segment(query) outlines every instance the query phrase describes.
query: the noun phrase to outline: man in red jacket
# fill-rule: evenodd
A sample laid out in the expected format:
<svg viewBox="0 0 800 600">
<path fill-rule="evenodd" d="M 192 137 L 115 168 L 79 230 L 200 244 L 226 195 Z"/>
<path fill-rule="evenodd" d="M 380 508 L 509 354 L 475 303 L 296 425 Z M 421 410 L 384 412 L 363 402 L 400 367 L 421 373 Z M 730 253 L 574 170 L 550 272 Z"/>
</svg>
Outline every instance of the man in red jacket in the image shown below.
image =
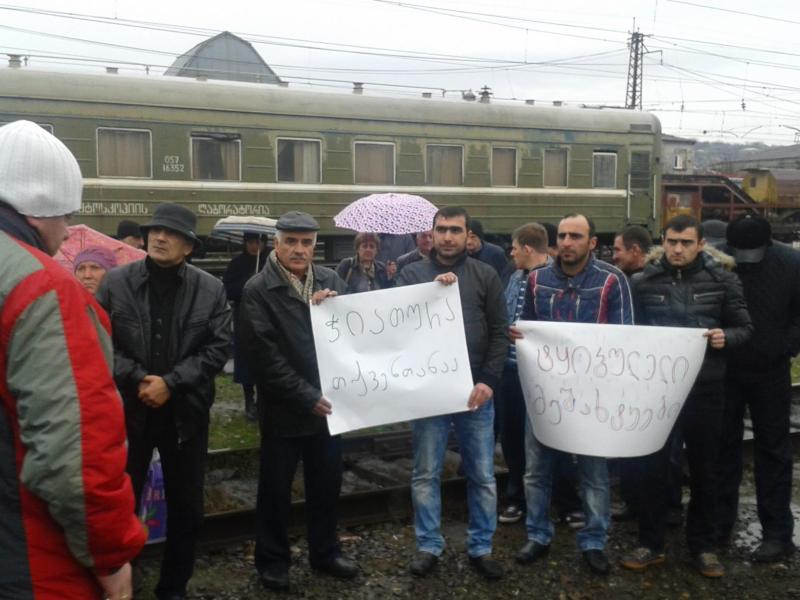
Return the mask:
<svg viewBox="0 0 800 600">
<path fill-rule="evenodd" d="M 0 426 L 0 598 L 29 599 L 99 599 L 126 600 L 132 598 L 130 560 L 137 555 L 146 540 L 143 528 L 134 514 L 134 496 L 125 470 L 126 452 L 122 403 L 112 380 L 110 326 L 107 315 L 77 280 L 51 258 L 67 236 L 68 217 L 81 207 L 82 178 L 76 160 L 59 140 L 32 122 L 20 121 L 0 127 L 0 270 Z"/>
</svg>

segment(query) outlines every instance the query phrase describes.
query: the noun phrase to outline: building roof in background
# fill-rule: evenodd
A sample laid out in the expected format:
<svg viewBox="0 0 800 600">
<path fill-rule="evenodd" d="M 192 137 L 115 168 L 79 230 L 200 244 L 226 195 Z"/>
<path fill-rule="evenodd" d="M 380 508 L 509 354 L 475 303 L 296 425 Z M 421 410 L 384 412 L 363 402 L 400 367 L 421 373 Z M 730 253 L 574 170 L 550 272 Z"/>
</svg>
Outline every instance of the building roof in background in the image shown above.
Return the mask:
<svg viewBox="0 0 800 600">
<path fill-rule="evenodd" d="M 795 145 L 775 147 L 759 151 L 755 151 L 748 155 L 746 161 L 768 160 L 777 159 L 789 159 L 800 158 L 800 144 Z"/>
<path fill-rule="evenodd" d="M 281 80 L 262 58 L 250 43 L 229 32 L 225 31 L 200 43 L 178 58 L 166 71 L 165 75 L 238 81 L 258 83 L 279 84 Z"/>
<path fill-rule="evenodd" d="M 697 140 L 693 139 L 687 138 L 662 133 L 662 142 L 693 145 L 697 143 Z"/>
</svg>

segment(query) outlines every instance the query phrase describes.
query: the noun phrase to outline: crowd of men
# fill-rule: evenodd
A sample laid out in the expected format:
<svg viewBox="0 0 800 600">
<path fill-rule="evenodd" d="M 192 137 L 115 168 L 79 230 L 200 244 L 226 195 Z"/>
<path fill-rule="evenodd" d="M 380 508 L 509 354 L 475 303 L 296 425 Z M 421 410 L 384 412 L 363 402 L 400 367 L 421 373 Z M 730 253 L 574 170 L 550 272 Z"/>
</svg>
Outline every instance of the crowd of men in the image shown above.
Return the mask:
<svg viewBox="0 0 800 600">
<path fill-rule="evenodd" d="M 101 252 L 86 258 L 108 268 L 93 288 L 81 283 L 51 259 L 66 236 L 69 216 L 80 209 L 82 182 L 77 162 L 64 145 L 32 122 L 16 122 L 0 128 L 0 249 L 7 260 L 0 262 L 0 362 L 2 370 L 0 425 L 0 521 L 5 538 L 0 554 L 0 597 L 131 599 L 133 588 L 130 563 L 146 539 L 135 512 L 154 448 L 162 457 L 168 516 L 167 538 L 155 595 L 161 600 L 185 599 L 203 514 L 203 486 L 214 378 L 227 362 L 233 301 L 244 397 L 257 398 L 261 439 L 254 566 L 267 589 L 289 589 L 291 556 L 287 526 L 297 462 L 303 462 L 310 567 L 316 571 L 345 580 L 359 575 L 359 565 L 342 554 L 337 535 L 337 504 L 342 482 L 341 437 L 330 435 L 326 419 L 336 407 L 322 394 L 309 307 L 339 294 L 431 282 L 458 284 L 473 385 L 462 412 L 412 421 L 413 471 L 411 478 L 416 550 L 408 565 L 413 576 L 424 577 L 435 569 L 446 544 L 441 528 L 441 476 L 449 431 L 456 431 L 467 488 L 468 523 L 466 548 L 471 568 L 490 581 L 504 577 L 504 567 L 491 556 L 498 515 L 493 449 L 499 436 L 509 470 L 507 505 L 498 520 L 508 523 L 524 519 L 528 539 L 515 556 L 519 564 L 533 563 L 548 554 L 554 530 L 550 506 L 575 469 L 582 515 L 576 543 L 590 572 L 603 576 L 612 569 L 605 550 L 611 517 L 607 458 L 564 454 L 539 442 L 533 432 L 519 378 L 515 342 L 524 336 L 515 325 L 518 320 L 704 328 L 707 345 L 703 364 L 668 441 L 657 453 L 620 462 L 625 509 L 639 520 L 638 544 L 619 559 L 622 567 L 640 571 L 665 560 L 665 536 L 675 451 L 684 447 L 691 480 L 685 539 L 695 568 L 708 578 L 725 575 L 716 550 L 729 543 L 737 514 L 743 415 L 749 408 L 755 436 L 755 483 L 763 539 L 753 559 L 766 562 L 781 560 L 794 551 L 791 510 L 792 452 L 789 435 L 790 359 L 800 351 L 800 253 L 772 240 L 768 221 L 745 215 L 728 225 L 723 252 L 706 243 L 703 224 L 686 215 L 666 222 L 658 247 L 647 230 L 633 225 L 616 236 L 612 265 L 595 257 L 598 242 L 593 221 L 583 214 L 568 214 L 556 225 L 528 223 L 512 232 L 510 264 L 462 207 L 443 207 L 435 214 L 431 230 L 412 238 L 359 235 L 355 255 L 335 271 L 312 262 L 320 224 L 309 214 L 293 211 L 278 218 L 274 247 L 268 254 L 260 237 L 252 236 L 224 283 L 187 262 L 200 243 L 193 212 L 174 203 L 158 206 L 148 224 L 123 232 L 142 241 L 147 258 L 115 268 Z M 375 266 L 392 264 L 380 277 Z"/>
</svg>

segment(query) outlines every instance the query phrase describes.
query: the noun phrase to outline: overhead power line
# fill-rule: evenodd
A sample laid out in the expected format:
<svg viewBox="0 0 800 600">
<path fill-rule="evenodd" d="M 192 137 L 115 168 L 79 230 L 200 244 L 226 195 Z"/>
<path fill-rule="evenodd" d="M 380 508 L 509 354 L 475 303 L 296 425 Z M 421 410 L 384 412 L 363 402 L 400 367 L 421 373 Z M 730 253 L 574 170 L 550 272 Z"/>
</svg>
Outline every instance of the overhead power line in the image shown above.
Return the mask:
<svg viewBox="0 0 800 600">
<path fill-rule="evenodd" d="M 800 21 L 776 17 L 726 8 L 714 6 L 682 0 L 668 0 L 669 2 L 686 5 L 722 12 L 757 18 L 779 22 L 800 25 Z"/>
</svg>

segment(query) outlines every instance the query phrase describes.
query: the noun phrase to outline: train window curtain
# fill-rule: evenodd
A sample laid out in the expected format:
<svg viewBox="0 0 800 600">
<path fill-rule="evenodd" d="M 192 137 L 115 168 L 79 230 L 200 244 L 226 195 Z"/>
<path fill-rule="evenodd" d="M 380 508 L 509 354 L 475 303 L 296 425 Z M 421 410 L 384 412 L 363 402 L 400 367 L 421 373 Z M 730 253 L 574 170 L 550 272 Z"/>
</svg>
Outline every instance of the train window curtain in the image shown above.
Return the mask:
<svg viewBox="0 0 800 600">
<path fill-rule="evenodd" d="M 278 139 L 278 182 L 313 183 L 320 183 L 320 142 L 312 140 L 298 140 Z"/>
<path fill-rule="evenodd" d="M 568 150 L 564 148 L 545 149 L 544 174 L 544 187 L 567 187 L 567 174 Z"/>
<path fill-rule="evenodd" d="M 395 153 L 394 145 L 385 143 L 380 144 L 374 143 L 356 142 L 355 147 L 354 184 L 374 185 L 387 184 L 391 185 L 395 183 L 394 173 Z"/>
<path fill-rule="evenodd" d="M 593 152 L 593 188 L 605 188 L 612 189 L 616 187 L 617 154 L 610 152 Z"/>
<path fill-rule="evenodd" d="M 516 178 L 517 166 L 516 150 L 512 148 L 492 148 L 492 186 L 503 186 L 512 187 L 516 186 Z"/>
<path fill-rule="evenodd" d="M 98 128 L 97 133 L 98 175 L 102 177 L 136 177 L 147 178 L 152 177 L 150 131 Z"/>
<path fill-rule="evenodd" d="M 445 186 L 459 186 L 463 184 L 463 149 L 461 146 L 439 145 L 427 145 L 427 168 L 426 177 L 428 185 Z"/>
<path fill-rule="evenodd" d="M 240 179 L 240 140 L 221 140 L 203 137 L 196 137 L 192 136 L 192 168 L 193 178 L 199 180 L 231 180 L 235 181 Z"/>
</svg>

